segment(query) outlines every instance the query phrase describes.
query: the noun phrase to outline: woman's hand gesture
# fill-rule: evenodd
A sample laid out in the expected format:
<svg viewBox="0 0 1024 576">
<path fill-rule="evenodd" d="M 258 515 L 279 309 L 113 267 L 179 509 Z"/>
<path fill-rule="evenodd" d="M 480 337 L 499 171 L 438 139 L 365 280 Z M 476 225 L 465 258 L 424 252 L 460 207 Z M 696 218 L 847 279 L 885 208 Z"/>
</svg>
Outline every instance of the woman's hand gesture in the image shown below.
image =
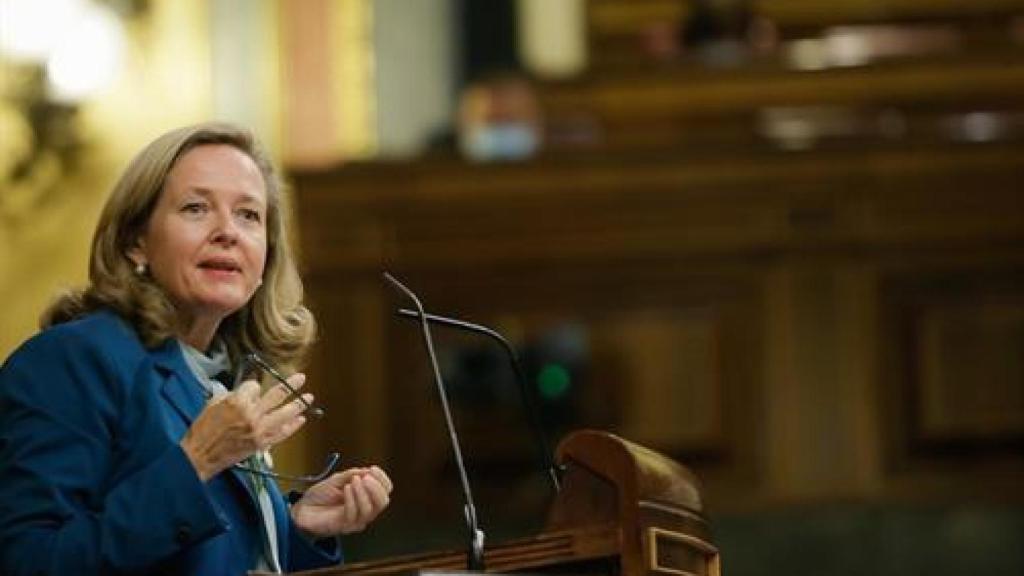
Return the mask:
<svg viewBox="0 0 1024 576">
<path fill-rule="evenodd" d="M 354 468 L 336 473 L 307 490 L 301 499 L 291 507 L 291 516 L 297 527 L 308 535 L 319 538 L 361 531 L 387 507 L 393 486 L 387 474 L 376 465 L 366 468 Z"/>
<path fill-rule="evenodd" d="M 254 380 L 247 380 L 230 393 L 212 399 L 192 424 L 179 444 L 204 482 L 226 469 L 251 455 L 265 450 L 291 436 L 307 421 L 303 413 L 307 405 L 312 405 L 313 395 L 308 393 L 287 403 L 283 403 L 291 393 L 280 383 L 261 395 L 260 384 Z M 305 375 L 297 372 L 287 379 L 294 390 L 305 384 Z"/>
</svg>

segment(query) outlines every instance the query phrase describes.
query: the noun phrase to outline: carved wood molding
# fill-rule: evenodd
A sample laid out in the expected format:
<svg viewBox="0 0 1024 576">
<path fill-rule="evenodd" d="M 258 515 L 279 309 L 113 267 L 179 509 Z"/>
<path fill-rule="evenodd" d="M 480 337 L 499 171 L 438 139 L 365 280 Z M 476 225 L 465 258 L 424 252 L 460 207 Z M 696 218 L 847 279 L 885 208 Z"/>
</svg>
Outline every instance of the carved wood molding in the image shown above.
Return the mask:
<svg viewBox="0 0 1024 576">
<path fill-rule="evenodd" d="M 946 244 L 1008 246 L 1024 240 L 1024 204 L 1018 200 L 1021 148 L 1011 145 L 917 147 L 831 152 L 746 154 L 730 158 L 663 157 L 659 158 L 600 157 L 551 159 L 516 165 L 473 166 L 454 161 L 346 167 L 335 172 L 296 174 L 305 261 L 309 271 L 373 270 L 391 264 L 422 268 L 509 263 L 723 257 L 744 258 L 766 254 L 909 249 Z"/>
</svg>

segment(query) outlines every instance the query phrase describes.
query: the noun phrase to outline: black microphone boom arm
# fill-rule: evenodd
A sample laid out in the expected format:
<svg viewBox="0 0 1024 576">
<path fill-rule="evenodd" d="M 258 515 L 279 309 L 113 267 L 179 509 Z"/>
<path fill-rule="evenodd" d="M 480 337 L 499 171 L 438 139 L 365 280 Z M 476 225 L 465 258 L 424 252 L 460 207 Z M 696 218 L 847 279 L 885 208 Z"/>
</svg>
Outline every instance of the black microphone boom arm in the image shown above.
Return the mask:
<svg viewBox="0 0 1024 576">
<path fill-rule="evenodd" d="M 554 461 L 542 424 L 538 407 L 529 391 L 526 376 L 518 357 L 508 340 L 495 330 L 482 325 L 453 318 L 426 313 L 423 317 L 419 311 L 402 308 L 398 310 L 399 315 L 413 319 L 423 318 L 432 323 L 485 335 L 496 341 L 503 347 L 515 374 L 520 390 L 525 410 L 529 416 L 541 463 L 546 470 L 555 493 L 559 493 L 561 486 L 561 474 L 562 470 Z"/>
<path fill-rule="evenodd" d="M 465 467 L 458 438 L 454 426 L 445 386 L 441 376 L 425 311 L 418 297 L 408 288 L 388 273 L 384 272 L 382 277 L 411 300 L 419 312 L 422 334 L 430 361 L 452 448 L 461 481 L 464 499 L 466 520 L 470 533 L 470 544 L 467 556 L 467 566 L 469 570 L 484 571 L 484 546 L 485 534 L 479 526 L 476 510 Z"/>
</svg>

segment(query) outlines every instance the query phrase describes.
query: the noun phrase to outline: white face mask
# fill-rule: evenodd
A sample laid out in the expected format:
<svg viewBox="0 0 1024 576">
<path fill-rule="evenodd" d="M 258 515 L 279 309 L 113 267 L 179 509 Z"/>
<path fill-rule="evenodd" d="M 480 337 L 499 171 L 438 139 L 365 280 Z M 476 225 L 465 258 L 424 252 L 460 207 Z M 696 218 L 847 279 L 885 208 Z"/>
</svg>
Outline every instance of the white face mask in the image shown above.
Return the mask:
<svg viewBox="0 0 1024 576">
<path fill-rule="evenodd" d="M 484 125 L 472 128 L 466 136 L 462 138 L 460 142 L 462 151 L 468 158 L 479 161 L 522 160 L 531 156 L 538 150 L 539 142 L 535 130 L 521 123 L 504 122 Z"/>
</svg>

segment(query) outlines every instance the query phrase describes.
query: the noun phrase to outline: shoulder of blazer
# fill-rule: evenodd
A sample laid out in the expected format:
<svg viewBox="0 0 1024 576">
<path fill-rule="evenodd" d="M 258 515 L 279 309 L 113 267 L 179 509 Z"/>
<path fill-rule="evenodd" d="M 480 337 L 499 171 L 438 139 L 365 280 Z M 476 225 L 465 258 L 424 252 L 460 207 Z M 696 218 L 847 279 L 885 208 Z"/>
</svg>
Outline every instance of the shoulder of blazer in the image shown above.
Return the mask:
<svg viewBox="0 0 1024 576">
<path fill-rule="evenodd" d="M 114 312 L 109 310 L 101 310 L 81 316 L 72 321 L 50 328 L 58 338 L 67 338 L 72 341 L 88 347 L 94 347 L 111 358 L 117 364 L 125 362 L 134 365 L 141 361 L 148 353 L 133 327 L 126 321 Z"/>
<path fill-rule="evenodd" d="M 151 355 L 139 340 L 131 326 L 112 312 L 99 311 L 45 329 L 31 338 L 10 356 L 0 370 L 0 405 L 20 406 L 32 410 L 45 410 L 62 419 L 67 427 L 111 435 L 123 427 L 120 419 L 128 412 L 123 408 L 132 402 L 147 400 L 148 392 L 137 383 L 152 381 L 145 375 L 152 370 Z"/>
<path fill-rule="evenodd" d="M 4 364 L 3 369 L 18 367 L 30 369 L 46 362 L 84 363 L 102 372 L 113 371 L 122 374 L 131 374 L 145 360 L 149 353 L 143 345 L 131 326 L 112 311 L 100 310 L 82 316 L 71 321 L 46 328 L 29 339 L 10 355 Z"/>
</svg>

